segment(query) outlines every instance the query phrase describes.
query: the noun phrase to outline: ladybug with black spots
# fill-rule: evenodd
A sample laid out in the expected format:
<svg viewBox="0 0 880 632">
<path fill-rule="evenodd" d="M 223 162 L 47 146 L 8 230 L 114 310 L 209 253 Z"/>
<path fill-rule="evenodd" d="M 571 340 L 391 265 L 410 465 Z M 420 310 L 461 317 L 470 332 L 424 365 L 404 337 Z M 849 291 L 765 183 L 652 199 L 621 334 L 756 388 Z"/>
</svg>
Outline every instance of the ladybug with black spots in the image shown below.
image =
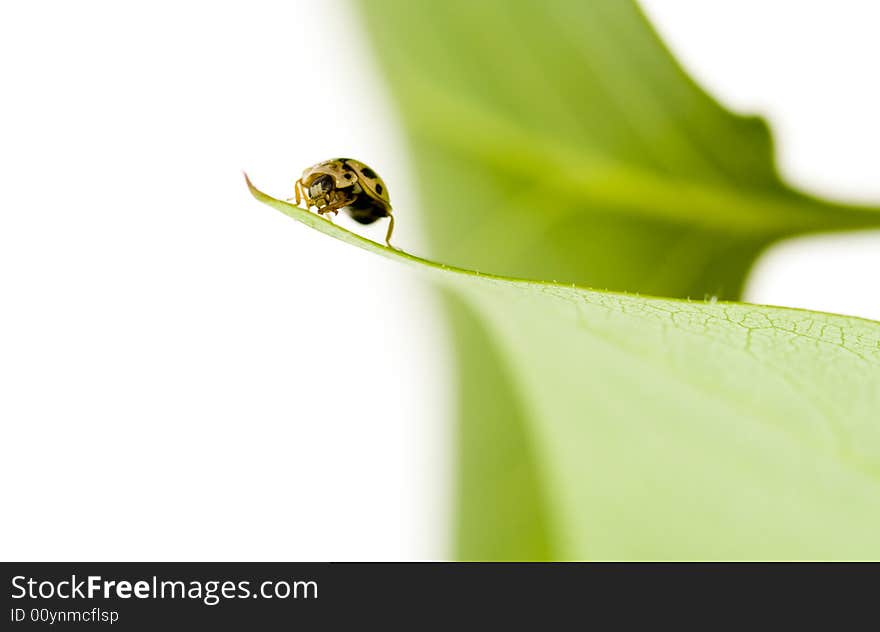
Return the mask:
<svg viewBox="0 0 880 632">
<path fill-rule="evenodd" d="M 389 222 L 386 238 L 387 246 L 392 247 L 390 241 L 394 227 L 394 220 L 387 188 L 384 182 L 375 171 L 362 162 L 348 158 L 335 158 L 317 164 L 306 169 L 294 185 L 296 205 L 304 202 L 307 208 L 316 207 L 318 214 L 323 215 L 330 213 L 335 214 L 341 210 L 345 211 L 356 221 L 362 224 L 370 224 L 382 218 L 389 217 Z"/>
</svg>

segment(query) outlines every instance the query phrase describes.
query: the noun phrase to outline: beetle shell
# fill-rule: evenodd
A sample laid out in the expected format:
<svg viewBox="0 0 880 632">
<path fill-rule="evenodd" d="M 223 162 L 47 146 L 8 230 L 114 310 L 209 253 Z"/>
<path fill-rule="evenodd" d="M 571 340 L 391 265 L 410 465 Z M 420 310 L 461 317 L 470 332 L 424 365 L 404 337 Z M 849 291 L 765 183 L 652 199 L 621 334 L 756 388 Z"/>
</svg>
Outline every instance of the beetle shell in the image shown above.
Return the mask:
<svg viewBox="0 0 880 632">
<path fill-rule="evenodd" d="M 388 195 L 388 188 L 380 176 L 369 167 L 360 161 L 353 158 L 335 158 L 331 160 L 326 160 L 304 170 L 301 181 L 308 188 L 320 175 L 329 175 L 333 180 L 338 190 L 359 185 L 365 193 L 378 202 L 384 202 L 391 209 L 391 199 Z"/>
<path fill-rule="evenodd" d="M 305 188 L 310 190 L 317 182 L 318 190 L 312 192 L 312 196 L 321 193 L 321 176 L 328 176 L 332 178 L 336 189 L 344 190 L 352 187 L 352 193 L 356 196 L 353 202 L 344 209 L 353 219 L 363 224 L 369 224 L 379 219 L 390 215 L 391 205 L 387 187 L 379 175 L 368 166 L 361 162 L 350 158 L 336 158 L 319 163 L 304 170 L 300 180 Z"/>
</svg>

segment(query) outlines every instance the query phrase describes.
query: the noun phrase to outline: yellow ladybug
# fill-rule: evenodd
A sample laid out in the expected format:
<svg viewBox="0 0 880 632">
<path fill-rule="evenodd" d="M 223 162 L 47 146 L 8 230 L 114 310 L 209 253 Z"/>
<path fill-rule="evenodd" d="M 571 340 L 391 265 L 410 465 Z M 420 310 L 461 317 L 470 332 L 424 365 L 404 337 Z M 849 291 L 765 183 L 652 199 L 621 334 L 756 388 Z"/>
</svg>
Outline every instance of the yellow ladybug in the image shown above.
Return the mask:
<svg viewBox="0 0 880 632">
<path fill-rule="evenodd" d="M 390 219 L 385 242 L 391 247 L 390 239 L 394 228 L 394 221 L 387 187 L 378 174 L 362 162 L 348 158 L 336 158 L 319 163 L 304 170 L 302 176 L 294 184 L 296 205 L 304 202 L 307 208 L 316 207 L 319 214 L 336 213 L 340 210 L 344 210 L 356 221 L 362 224 L 370 224 L 381 218 L 387 217 Z"/>
</svg>

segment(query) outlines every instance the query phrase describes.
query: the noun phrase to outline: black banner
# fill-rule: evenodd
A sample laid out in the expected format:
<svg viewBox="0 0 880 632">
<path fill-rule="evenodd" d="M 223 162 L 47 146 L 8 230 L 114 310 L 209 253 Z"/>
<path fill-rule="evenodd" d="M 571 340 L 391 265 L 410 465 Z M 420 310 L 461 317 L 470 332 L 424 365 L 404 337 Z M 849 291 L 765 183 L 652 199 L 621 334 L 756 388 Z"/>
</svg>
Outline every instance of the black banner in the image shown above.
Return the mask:
<svg viewBox="0 0 880 632">
<path fill-rule="evenodd" d="M 875 566 L 863 565 L 868 582 L 860 582 L 854 566 L 826 567 L 816 574 L 816 565 L 631 564 L 297 563 L 2 563 L 5 630 L 22 630 L 79 628 L 115 630 L 200 629 L 278 629 L 307 624 L 312 629 L 335 629 L 334 624 L 408 623 L 417 629 L 431 622 L 466 623 L 478 614 L 495 622 L 536 618 L 544 623 L 578 621 L 592 628 L 598 617 L 618 623 L 673 617 L 678 620 L 709 611 L 715 614 L 706 620 L 738 618 L 759 607 L 765 612 L 809 614 L 820 604 L 830 605 L 835 588 L 847 587 L 846 615 L 873 604 Z"/>
</svg>

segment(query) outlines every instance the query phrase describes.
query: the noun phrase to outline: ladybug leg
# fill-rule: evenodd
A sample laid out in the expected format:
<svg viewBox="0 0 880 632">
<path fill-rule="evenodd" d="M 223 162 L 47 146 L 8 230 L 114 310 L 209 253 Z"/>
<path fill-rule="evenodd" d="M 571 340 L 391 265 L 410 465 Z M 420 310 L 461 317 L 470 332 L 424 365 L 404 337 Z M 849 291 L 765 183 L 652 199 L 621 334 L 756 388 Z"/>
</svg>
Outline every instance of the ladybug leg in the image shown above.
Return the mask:
<svg viewBox="0 0 880 632">
<path fill-rule="evenodd" d="M 398 250 L 397 248 L 392 245 L 390 241 L 394 228 L 394 216 L 389 212 L 388 216 L 389 218 L 389 223 L 387 232 L 385 240 L 388 247 Z"/>
<path fill-rule="evenodd" d="M 294 197 L 285 198 L 287 202 L 294 201 L 297 206 L 299 205 L 303 197 L 301 193 L 301 187 L 302 185 L 300 180 L 296 180 L 294 183 Z"/>
<path fill-rule="evenodd" d="M 311 206 L 315 207 L 318 214 L 322 215 L 329 212 L 335 212 L 341 206 L 343 206 L 349 202 L 345 200 L 341 205 L 337 204 L 336 196 L 333 192 L 323 194 L 319 197 L 310 199 Z"/>
<path fill-rule="evenodd" d="M 302 181 L 299 181 L 299 187 L 300 195 L 306 209 L 310 209 L 314 205 L 314 201 L 310 199 L 306 188 Z"/>
<path fill-rule="evenodd" d="M 336 215 L 340 209 L 348 205 L 353 202 L 355 198 L 343 195 L 338 197 L 321 208 L 318 209 L 318 215 L 324 215 L 328 213 L 332 213 Z"/>
</svg>

